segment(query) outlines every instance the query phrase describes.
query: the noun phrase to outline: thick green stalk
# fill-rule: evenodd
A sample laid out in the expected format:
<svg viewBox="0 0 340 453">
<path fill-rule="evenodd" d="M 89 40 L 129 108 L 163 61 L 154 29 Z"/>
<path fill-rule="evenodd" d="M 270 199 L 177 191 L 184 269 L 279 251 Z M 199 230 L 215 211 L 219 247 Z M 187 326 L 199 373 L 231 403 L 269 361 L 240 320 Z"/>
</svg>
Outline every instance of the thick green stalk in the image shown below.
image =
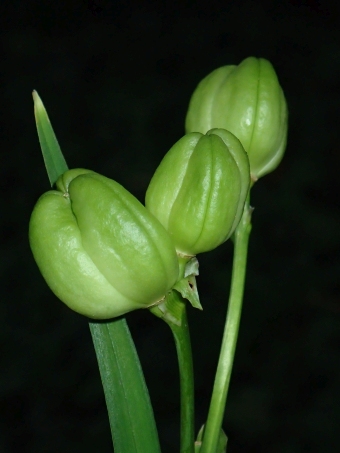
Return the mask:
<svg viewBox="0 0 340 453">
<path fill-rule="evenodd" d="M 183 309 L 182 313 L 181 326 L 173 324 L 170 325 L 175 341 L 179 366 L 180 382 L 181 417 L 181 442 L 180 453 L 194 453 L 194 390 L 193 367 L 190 338 L 186 312 L 186 306 L 183 302 Z"/>
<path fill-rule="evenodd" d="M 160 306 L 154 307 L 150 311 L 157 316 L 161 318 L 170 326 L 175 342 L 179 367 L 180 383 L 181 416 L 180 453 L 194 453 L 194 382 L 194 378 L 192 356 L 190 336 L 186 312 L 186 304 L 179 292 L 173 290 L 168 296 L 160 311 Z"/>
<path fill-rule="evenodd" d="M 220 434 L 232 369 L 238 335 L 242 304 L 246 271 L 247 254 L 249 237 L 251 229 L 251 215 L 252 209 L 249 204 L 249 197 L 248 197 L 241 220 L 234 234 L 234 255 L 232 277 L 228 308 L 227 316 L 220 354 L 207 421 L 205 427 L 202 445 L 200 453 L 216 453 L 216 451 Z"/>
</svg>

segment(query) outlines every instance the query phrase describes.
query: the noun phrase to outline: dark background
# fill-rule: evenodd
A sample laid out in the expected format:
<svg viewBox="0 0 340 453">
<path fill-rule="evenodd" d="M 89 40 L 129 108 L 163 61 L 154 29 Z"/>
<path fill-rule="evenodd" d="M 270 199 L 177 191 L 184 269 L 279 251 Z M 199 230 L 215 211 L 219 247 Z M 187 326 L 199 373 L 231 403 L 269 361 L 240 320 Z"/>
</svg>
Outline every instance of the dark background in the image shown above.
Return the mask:
<svg viewBox="0 0 340 453">
<path fill-rule="evenodd" d="M 306 1 L 277 2 L 263 1 L 228 2 L 139 2 L 90 1 L 51 2 L 31 1 L 6 1 L 1 3 L 1 166 L 1 248 L 0 451 L 6 453 L 112 452 L 109 427 L 97 366 L 86 319 L 70 311 L 51 294 L 34 263 L 27 240 L 28 219 L 38 196 L 49 188 L 36 133 L 31 92 L 36 89 L 44 101 L 69 167 L 87 167 L 119 181 L 142 201 L 149 181 L 162 156 L 183 134 L 184 119 L 190 95 L 201 78 L 220 65 L 237 64 L 251 54 L 272 61 L 287 96 L 290 114 L 289 140 L 284 160 L 276 171 L 260 180 L 253 189 L 251 204 L 255 205 L 243 315 L 224 426 L 229 438 L 228 453 L 251 452 L 271 453 L 340 452 L 340 329 L 339 126 L 340 56 L 339 13 L 330 2 Z M 204 312 L 189 311 L 196 372 L 197 428 L 205 421 L 223 327 L 230 276 L 232 246 L 228 242 L 215 251 L 200 256 L 199 290 Z M 177 365 L 171 335 L 166 325 L 143 310 L 127 316 L 140 355 L 153 403 L 164 453 L 178 451 L 179 394 Z"/>
</svg>

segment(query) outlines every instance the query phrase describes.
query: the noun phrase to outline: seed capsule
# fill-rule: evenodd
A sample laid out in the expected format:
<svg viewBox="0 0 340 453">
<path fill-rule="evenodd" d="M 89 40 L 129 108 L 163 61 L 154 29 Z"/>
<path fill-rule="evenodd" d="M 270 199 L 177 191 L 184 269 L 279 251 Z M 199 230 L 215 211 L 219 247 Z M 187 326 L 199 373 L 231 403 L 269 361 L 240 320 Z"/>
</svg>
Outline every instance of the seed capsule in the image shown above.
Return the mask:
<svg viewBox="0 0 340 453">
<path fill-rule="evenodd" d="M 32 213 L 29 229 L 29 236 L 32 252 L 40 270 L 50 288 L 70 308 L 91 318 L 98 319 L 105 319 L 119 316 L 138 308 L 145 308 L 160 301 L 178 280 L 178 260 L 172 240 L 161 224 L 145 208 L 136 198 L 116 182 L 89 170 L 78 169 L 68 171 L 57 180 L 57 190 L 50 191 L 41 196 Z"/>
<path fill-rule="evenodd" d="M 199 132 L 204 133 L 213 128 L 223 128 L 232 132 L 242 143 L 249 157 L 251 174 L 254 181 L 275 169 L 281 161 L 285 150 L 287 138 L 287 107 L 284 95 L 276 74 L 270 62 L 261 58 L 248 57 L 237 66 L 225 66 L 217 69 L 204 78 L 198 85 L 191 98 L 186 119 L 186 132 Z"/>
<path fill-rule="evenodd" d="M 194 255 L 211 250 L 224 242 L 230 237 L 240 220 L 249 187 L 250 179 L 249 164 L 247 155 L 238 139 L 228 131 L 220 129 L 213 129 L 205 135 L 197 132 L 188 134 L 181 138 L 169 151 L 165 156 L 156 171 L 147 190 L 145 206 L 165 227 L 173 239 L 177 251 L 186 255 Z"/>
</svg>

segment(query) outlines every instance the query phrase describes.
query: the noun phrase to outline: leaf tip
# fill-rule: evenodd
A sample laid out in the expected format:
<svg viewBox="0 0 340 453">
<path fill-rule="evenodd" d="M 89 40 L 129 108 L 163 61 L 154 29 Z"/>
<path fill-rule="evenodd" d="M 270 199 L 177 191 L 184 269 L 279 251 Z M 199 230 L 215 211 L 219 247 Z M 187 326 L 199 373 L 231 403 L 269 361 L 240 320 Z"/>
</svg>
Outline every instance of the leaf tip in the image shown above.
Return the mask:
<svg viewBox="0 0 340 453">
<path fill-rule="evenodd" d="M 36 90 L 33 90 L 32 95 L 34 103 L 34 106 L 36 110 L 41 110 L 39 111 L 45 110 L 44 106 L 41 99 Z"/>
</svg>

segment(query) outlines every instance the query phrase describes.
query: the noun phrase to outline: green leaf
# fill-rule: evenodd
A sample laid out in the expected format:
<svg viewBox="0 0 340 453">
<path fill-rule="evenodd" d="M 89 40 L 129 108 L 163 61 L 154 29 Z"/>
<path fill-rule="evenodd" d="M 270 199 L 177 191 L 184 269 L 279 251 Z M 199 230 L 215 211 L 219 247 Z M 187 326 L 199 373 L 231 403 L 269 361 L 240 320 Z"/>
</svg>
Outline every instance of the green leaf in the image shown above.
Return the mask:
<svg viewBox="0 0 340 453">
<path fill-rule="evenodd" d="M 109 322 L 99 323 L 90 322 L 90 328 L 96 352 L 109 414 L 111 430 L 115 449 L 115 453 L 153 453 L 160 452 L 158 437 L 148 393 L 136 351 L 125 319 L 117 319 Z"/>
<path fill-rule="evenodd" d="M 34 110 L 38 135 L 41 148 L 46 168 L 51 186 L 55 183 L 59 176 L 67 171 L 68 168 L 65 160 L 54 132 L 45 108 L 37 92 L 33 90 Z"/>
<path fill-rule="evenodd" d="M 97 322 L 90 322 L 90 328 L 100 370 L 108 411 L 115 453 L 160 453 L 160 449 L 157 431 L 148 392 L 136 350 L 126 322 L 124 318 L 120 318 L 113 321 L 103 323 Z M 51 186 L 55 183 L 59 176 L 69 169 L 66 163 L 44 106 L 36 91 L 33 91 L 34 109 L 39 139 L 44 160 Z"/>
</svg>

